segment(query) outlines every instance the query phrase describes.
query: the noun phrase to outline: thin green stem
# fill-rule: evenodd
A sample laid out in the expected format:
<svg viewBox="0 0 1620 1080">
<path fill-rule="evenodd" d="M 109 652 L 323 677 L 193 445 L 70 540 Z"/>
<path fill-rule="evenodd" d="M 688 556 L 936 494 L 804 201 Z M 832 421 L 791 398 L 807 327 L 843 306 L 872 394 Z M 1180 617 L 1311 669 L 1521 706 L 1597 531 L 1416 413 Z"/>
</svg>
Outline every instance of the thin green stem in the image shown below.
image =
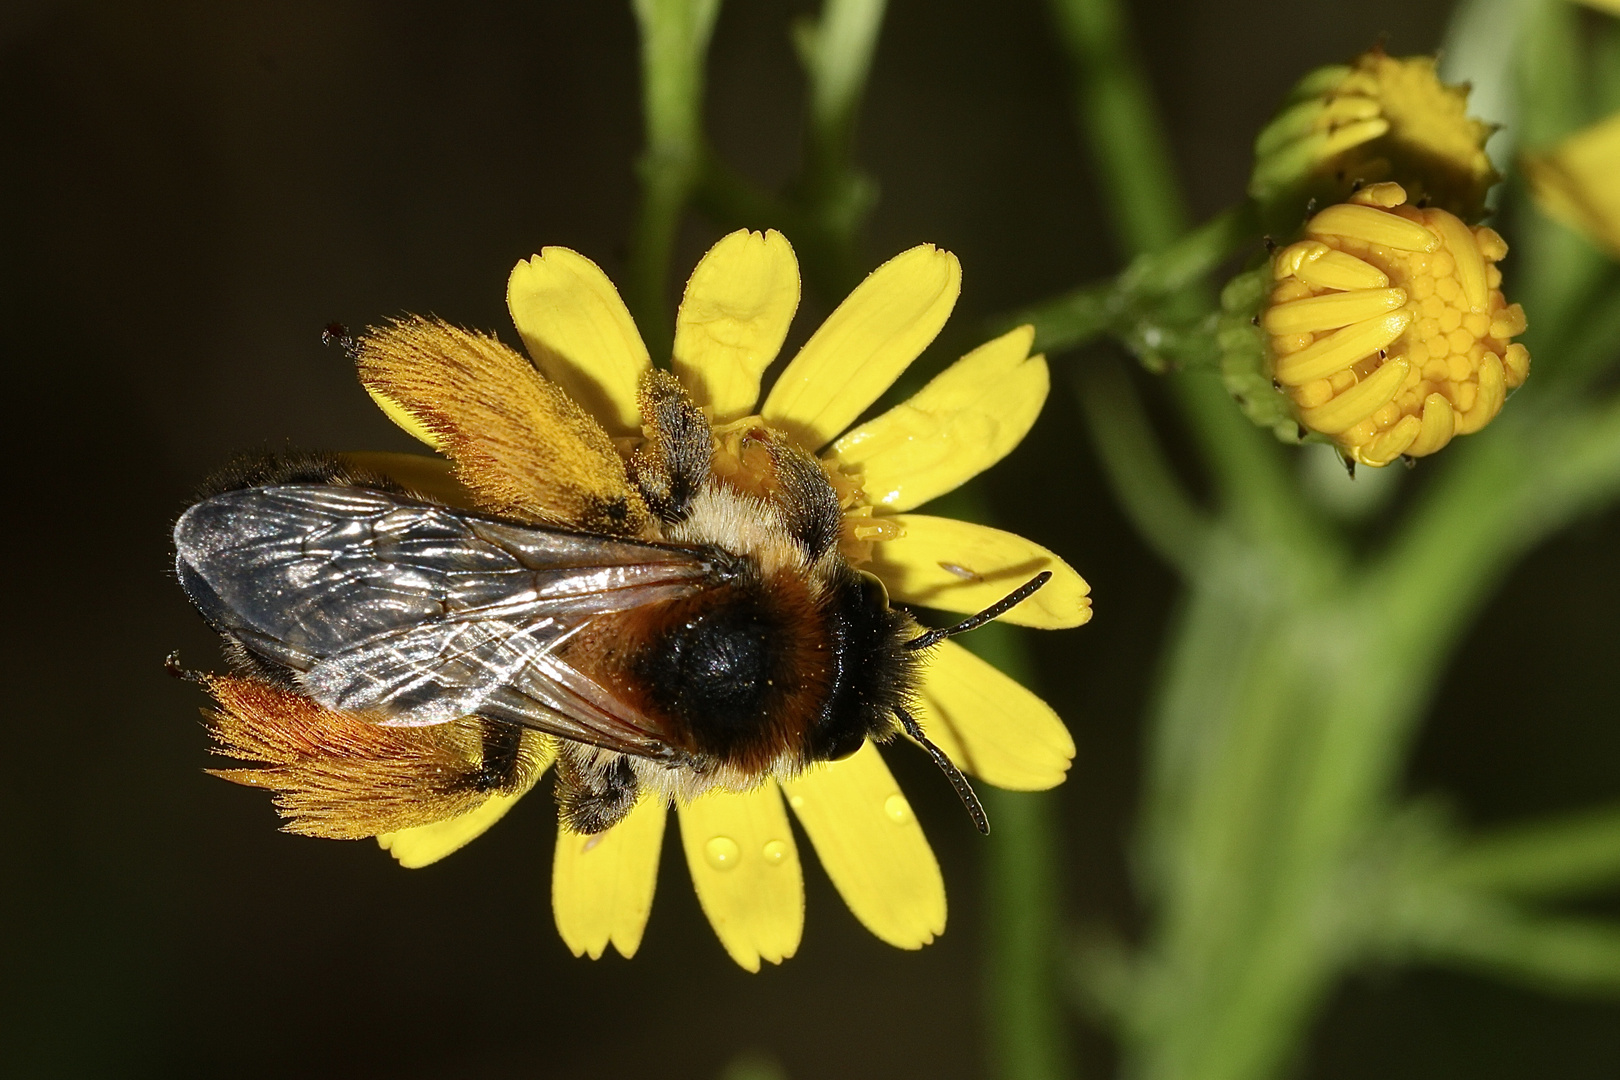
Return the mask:
<svg viewBox="0 0 1620 1080">
<path fill-rule="evenodd" d="M 1148 544 L 1164 559 L 1188 577 L 1195 573 L 1211 539 L 1213 523 L 1186 493 L 1165 456 L 1126 372 L 1118 362 L 1108 360 L 1086 366 L 1078 380 L 1080 404 L 1114 496 Z"/>
<path fill-rule="evenodd" d="M 853 165 L 856 123 L 886 9 L 886 0 L 826 0 L 819 18 L 801 21 L 795 28 L 795 44 L 807 76 L 810 112 L 806 128 L 805 167 L 783 198 L 758 187 L 707 152 L 696 175 L 695 202 L 703 212 L 725 227 L 778 228 L 791 235 L 807 283 L 829 301 L 840 299 L 861 279 L 864 269 L 858 243 L 860 229 L 876 199 L 876 185 Z"/>
<path fill-rule="evenodd" d="M 1121 243 L 1130 254 L 1165 248 L 1184 232 L 1189 221 L 1176 179 L 1174 164 L 1144 72 L 1128 38 L 1123 11 L 1113 0 L 1051 0 L 1050 6 L 1060 34 L 1075 67 L 1075 107 L 1088 138 Z"/>
<path fill-rule="evenodd" d="M 1451 887 L 1523 897 L 1551 898 L 1577 895 L 1620 883 L 1620 807 L 1607 807 L 1561 818 L 1514 826 L 1471 840 L 1457 849 L 1434 871 L 1437 877 Z"/>
<path fill-rule="evenodd" d="M 1072 1074 L 1060 1006 L 1058 956 L 1053 944 L 1061 938 L 1056 868 L 1059 864 L 1055 795 L 1045 792 L 1009 792 L 987 788 L 980 794 L 993 823 L 986 868 L 988 961 L 987 982 L 992 1075 L 999 1080 L 1055 1080 Z M 975 652 L 1021 682 L 1030 683 L 1033 671 L 1017 629 L 993 623 L 963 639 Z"/>
<path fill-rule="evenodd" d="M 1132 49 L 1125 36 L 1123 15 L 1114 0 L 1052 0 L 1053 9 L 1077 70 L 1077 96 L 1085 134 L 1102 176 L 1105 195 L 1127 247 L 1134 253 L 1175 250 L 1178 256 L 1165 265 L 1196 269 L 1220 250 L 1229 257 L 1234 237 L 1253 227 L 1245 214 L 1217 220 L 1203 230 L 1204 259 L 1171 248 L 1187 217 L 1163 134 Z M 1177 393 L 1222 492 L 1232 498 L 1234 509 L 1263 535 L 1268 530 L 1303 541 L 1312 555 L 1326 553 L 1326 538 L 1286 474 L 1279 450 L 1242 418 L 1214 380 L 1191 374 L 1176 378 Z M 1196 317 L 1208 308 L 1195 302 L 1187 308 Z M 1149 282 L 1156 275 L 1138 271 Z"/>
<path fill-rule="evenodd" d="M 1515 268 L 1509 271 L 1508 284 L 1527 312 L 1535 313 L 1524 341 L 1541 360 L 1542 378 L 1562 371 L 1565 339 L 1579 326 L 1573 316 L 1590 301 L 1601 277 L 1610 269 L 1610 262 L 1586 239 L 1525 201 L 1525 211 L 1519 215 L 1515 230 Z M 1527 0 L 1518 74 L 1522 114 L 1517 126 L 1520 148 L 1538 152 L 1582 126 L 1588 120 L 1582 76 L 1584 51 L 1580 12 L 1572 5 L 1554 0 Z"/>
<path fill-rule="evenodd" d="M 1434 962 L 1476 970 L 1550 992 L 1614 998 L 1620 995 L 1620 927 L 1595 920 L 1547 917 L 1525 913 L 1506 903 L 1459 895 L 1433 898 L 1423 905 L 1428 918 L 1405 928 L 1409 936 L 1406 946 L 1419 956 Z"/>
<path fill-rule="evenodd" d="M 1246 201 L 1224 211 L 1160 249 L 1137 256 L 1117 278 L 1084 286 L 996 320 L 992 330 L 1001 331 L 1025 323 L 1034 325 L 1037 333 L 1035 348 L 1050 353 L 1073 349 L 1105 334 L 1128 335 L 1149 339 L 1180 333 L 1183 322 L 1169 320 L 1162 301 L 1198 283 L 1233 256 L 1255 242 L 1258 226 L 1253 205 Z"/>
<path fill-rule="evenodd" d="M 1241 414 L 1217 376 L 1206 372 L 1185 372 L 1169 378 L 1176 399 L 1205 452 L 1204 459 L 1214 478 L 1221 506 L 1247 537 L 1297 557 L 1300 564 L 1318 574 L 1335 571 L 1344 558 L 1336 537 L 1302 495 L 1282 446 L 1267 432 L 1255 427 Z"/>
<path fill-rule="evenodd" d="M 1010 792 L 987 788 L 980 793 L 993 826 L 986 866 L 986 901 L 991 917 L 987 925 L 987 971 L 991 1074 L 999 1080 L 1054 1080 L 1071 1074 L 1063 1052 L 1062 1017 L 1059 1005 L 1056 942 L 1061 939 L 1055 874 L 1058 846 L 1055 796 L 1041 792 Z"/>
<path fill-rule="evenodd" d="M 887 0 L 825 0 L 820 18 L 798 24 L 794 37 L 809 84 L 809 122 L 807 127 L 805 170 L 792 188 L 792 200 L 806 226 L 800 245 L 811 283 L 828 298 L 840 297 L 860 280 L 862 270 L 857 244 L 859 230 L 876 200 L 876 184 L 855 167 L 853 158 L 856 124 L 885 12 Z"/>
<path fill-rule="evenodd" d="M 810 117 L 814 151 L 834 167 L 842 168 L 849 159 L 857 113 L 865 88 L 886 7 L 886 0 L 826 0 L 820 20 L 802 22 L 795 28 L 795 42 L 810 79 Z"/>
<path fill-rule="evenodd" d="M 1055 796 L 1045 792 L 1006 792 L 986 787 L 979 790 L 993 829 L 985 842 L 986 952 L 984 1002 L 990 1072 L 998 1080 L 1053 1080 L 1072 1075 L 1061 1007 L 1059 955 L 1053 944 L 1062 937 L 1058 880 L 1059 856 Z M 993 622 L 960 639 L 965 646 L 1027 686 L 1034 672 L 1018 628 Z M 968 484 L 931 505 L 933 510 L 969 520 L 986 521 L 989 515 L 979 484 Z"/>
<path fill-rule="evenodd" d="M 720 0 L 632 0 L 640 31 L 646 146 L 638 165 L 643 195 L 631 248 L 627 298 L 651 353 L 657 358 L 668 355 L 673 332 L 666 292 L 669 266 L 680 220 L 700 173 L 703 146 L 702 111 L 705 59 Z"/>
<path fill-rule="evenodd" d="M 1491 153 L 1498 160 L 1509 160 L 1513 154 L 1516 124 L 1517 97 L 1512 86 L 1521 34 L 1539 0 L 1464 0 L 1456 6 L 1440 51 L 1440 75 L 1446 82 L 1470 84 L 1469 114 L 1489 118 L 1503 127 L 1490 140 Z"/>
<path fill-rule="evenodd" d="M 1610 266 L 1605 283 L 1597 291 L 1594 299 L 1576 321 L 1576 329 L 1567 338 L 1562 361 L 1562 375 L 1577 385 L 1587 382 L 1601 373 L 1614 367 L 1620 359 L 1620 273 Z"/>
<path fill-rule="evenodd" d="M 1444 474 L 1407 517 L 1392 544 L 1367 568 L 1365 593 L 1385 615 L 1385 633 L 1399 638 L 1408 653 L 1420 652 L 1437 665 L 1514 558 L 1620 492 L 1620 402 L 1577 409 L 1566 399 L 1523 403 L 1466 446 L 1455 447 Z"/>
</svg>

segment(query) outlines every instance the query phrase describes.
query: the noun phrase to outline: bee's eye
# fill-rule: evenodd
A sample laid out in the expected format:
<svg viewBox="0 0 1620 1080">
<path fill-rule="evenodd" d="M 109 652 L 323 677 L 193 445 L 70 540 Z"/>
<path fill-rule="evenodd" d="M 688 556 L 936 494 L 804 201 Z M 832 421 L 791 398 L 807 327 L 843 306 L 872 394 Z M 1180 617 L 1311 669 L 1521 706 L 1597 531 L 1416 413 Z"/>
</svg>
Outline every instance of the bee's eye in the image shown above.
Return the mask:
<svg viewBox="0 0 1620 1080">
<path fill-rule="evenodd" d="M 867 739 L 866 732 L 857 727 L 852 727 L 840 733 L 826 746 L 825 755 L 826 760 L 836 761 L 848 758 L 859 750 Z"/>
<path fill-rule="evenodd" d="M 885 587 L 879 579 L 869 573 L 861 572 L 861 598 L 863 606 L 880 611 L 888 609 L 888 596 Z"/>
</svg>

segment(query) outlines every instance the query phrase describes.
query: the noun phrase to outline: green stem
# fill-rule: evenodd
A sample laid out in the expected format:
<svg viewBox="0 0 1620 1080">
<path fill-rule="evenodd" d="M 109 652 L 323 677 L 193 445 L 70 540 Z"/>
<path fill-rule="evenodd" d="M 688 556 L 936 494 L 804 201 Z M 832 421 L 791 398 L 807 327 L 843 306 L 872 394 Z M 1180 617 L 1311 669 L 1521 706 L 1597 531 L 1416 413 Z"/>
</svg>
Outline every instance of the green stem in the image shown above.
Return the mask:
<svg viewBox="0 0 1620 1080">
<path fill-rule="evenodd" d="M 766 192 L 709 154 L 701 162 L 694 194 L 698 207 L 724 227 L 777 228 L 790 235 L 808 284 L 829 301 L 839 300 L 859 282 L 865 270 L 859 249 L 859 231 L 877 197 L 874 183 L 853 165 L 856 122 L 885 12 L 886 0 L 826 0 L 819 19 L 801 21 L 795 28 L 795 43 L 810 86 L 804 169 L 785 199 Z"/>
<path fill-rule="evenodd" d="M 864 92 L 886 6 L 886 0 L 826 0 L 819 20 L 801 22 L 795 29 L 795 41 L 810 81 L 811 151 L 820 166 L 841 170 L 847 166 L 853 142 L 855 121 Z"/>
<path fill-rule="evenodd" d="M 1384 615 L 1385 633 L 1401 642 L 1403 650 L 1437 665 L 1517 556 L 1620 493 L 1620 401 L 1580 407 L 1563 395 L 1524 402 L 1467 445 L 1451 448 L 1444 473 L 1413 509 L 1388 549 L 1366 569 L 1364 593 Z"/>
<path fill-rule="evenodd" d="M 1183 413 L 1204 451 L 1204 462 L 1214 478 L 1217 493 L 1231 523 L 1250 539 L 1287 553 L 1275 568 L 1287 573 L 1295 563 L 1300 571 L 1323 577 L 1340 571 L 1345 556 L 1337 537 L 1301 494 L 1284 448 L 1267 432 L 1254 426 L 1239 411 L 1217 376 L 1206 372 L 1190 372 L 1173 375 L 1170 382 Z"/>
<path fill-rule="evenodd" d="M 1211 540 L 1213 523 L 1186 493 L 1165 456 L 1126 372 L 1118 362 L 1109 360 L 1087 365 L 1079 379 L 1080 404 L 1093 436 L 1093 442 L 1115 498 L 1149 545 L 1165 560 L 1188 577 L 1194 573 Z"/>
<path fill-rule="evenodd" d="M 1562 377 L 1564 337 L 1579 326 L 1573 315 L 1589 302 L 1602 276 L 1611 269 L 1609 261 L 1588 240 L 1523 200 L 1524 210 L 1516 220 L 1514 251 L 1515 268 L 1505 268 L 1510 286 L 1526 311 L 1536 313 L 1524 340 L 1533 354 L 1546 360 L 1542 376 Z M 1587 122 L 1582 80 L 1583 36 L 1580 11 L 1573 5 L 1552 0 L 1528 0 L 1518 74 L 1522 106 L 1518 134 L 1521 149 L 1540 152 Z"/>
<path fill-rule="evenodd" d="M 1116 278 L 1088 285 L 995 320 L 996 333 L 1024 323 L 1036 326 L 1036 349 L 1051 353 L 1073 349 L 1105 334 L 1130 335 L 1145 338 L 1175 334 L 1184 322 L 1166 321 L 1162 301 L 1204 280 L 1214 270 L 1257 240 L 1258 225 L 1254 205 L 1246 201 L 1221 213 L 1161 249 L 1140 255 Z"/>
<path fill-rule="evenodd" d="M 1423 905 L 1430 920 L 1407 928 L 1410 938 L 1408 945 L 1420 958 L 1479 971 L 1549 992 L 1614 998 L 1620 995 L 1620 927 L 1594 920 L 1527 915 L 1508 904 L 1461 895 L 1434 899 Z"/>
<path fill-rule="evenodd" d="M 982 786 L 979 793 L 993 828 L 985 843 L 986 959 L 984 1002 L 990 1072 L 998 1080 L 1053 1080 L 1072 1075 L 1063 1025 L 1057 941 L 1062 938 L 1057 872 L 1060 865 L 1056 798 L 1046 792 L 1008 792 Z M 966 647 L 1028 686 L 1034 672 L 1018 628 L 993 622 L 960 639 Z M 931 509 L 954 517 L 984 522 L 990 516 L 979 484 L 968 484 L 931 505 Z"/>
<path fill-rule="evenodd" d="M 1165 248 L 1185 231 L 1189 219 L 1175 178 L 1176 172 L 1146 78 L 1127 35 L 1123 11 L 1113 0 L 1051 0 L 1050 5 L 1061 37 L 1075 66 L 1075 108 L 1088 137 L 1119 238 L 1131 254 Z"/>
<path fill-rule="evenodd" d="M 1490 140 L 1491 153 L 1499 161 L 1509 160 L 1513 154 L 1518 103 L 1513 84 L 1521 37 L 1535 6 L 1544 0 L 1464 0 L 1456 6 L 1439 52 L 1441 78 L 1449 83 L 1469 83 L 1469 114 L 1492 119 L 1503 127 Z"/>
<path fill-rule="evenodd" d="M 1592 298 L 1572 321 L 1572 330 L 1560 336 L 1563 346 L 1558 350 L 1556 366 L 1550 374 L 1561 383 L 1573 387 L 1583 387 L 1613 368 L 1620 359 L 1620 275 L 1612 266 L 1607 268 L 1605 279 L 1595 285 Z"/>
<path fill-rule="evenodd" d="M 986 867 L 986 903 L 991 916 L 987 925 L 987 998 L 992 1076 L 1000 1080 L 1053 1080 L 1071 1074 L 1064 1057 L 1055 942 L 1061 939 L 1055 873 L 1059 844 L 1055 795 L 1041 792 L 1008 792 L 986 787 L 980 794 L 993 824 Z"/>
<path fill-rule="evenodd" d="M 856 123 L 886 9 L 886 0 L 825 0 L 819 19 L 802 21 L 795 29 L 795 43 L 809 83 L 809 115 L 804 172 L 792 188 L 792 200 L 805 227 L 798 242 L 810 282 L 828 300 L 838 300 L 860 281 L 863 270 L 857 244 L 859 231 L 876 199 L 876 184 L 855 167 L 853 159 Z"/>
<path fill-rule="evenodd" d="M 1620 807 L 1608 807 L 1562 818 L 1514 826 L 1469 841 L 1445 859 L 1435 874 L 1450 887 L 1477 892 L 1483 891 L 1513 896 L 1547 898 L 1577 895 L 1620 883 Z"/>
<path fill-rule="evenodd" d="M 680 220 L 700 173 L 703 155 L 702 112 L 704 63 L 720 0 L 632 0 L 640 31 L 646 147 L 638 165 L 643 195 L 631 248 L 627 299 L 653 357 L 667 357 L 674 332 L 666 293 L 669 265 Z"/>
</svg>

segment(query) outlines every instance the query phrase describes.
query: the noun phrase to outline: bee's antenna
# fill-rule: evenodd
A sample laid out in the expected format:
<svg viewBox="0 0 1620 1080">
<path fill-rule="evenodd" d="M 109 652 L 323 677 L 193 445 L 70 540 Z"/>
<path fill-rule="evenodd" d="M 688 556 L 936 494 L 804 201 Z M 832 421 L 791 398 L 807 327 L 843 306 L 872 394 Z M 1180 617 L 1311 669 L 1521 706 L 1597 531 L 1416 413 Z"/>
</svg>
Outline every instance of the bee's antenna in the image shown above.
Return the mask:
<svg viewBox="0 0 1620 1080">
<path fill-rule="evenodd" d="M 928 752 L 950 781 L 981 834 L 989 835 L 990 830 L 987 817 L 980 801 L 967 779 L 938 746 L 928 739 L 915 719 L 905 710 L 897 707 L 895 711 L 905 733 Z"/>
<path fill-rule="evenodd" d="M 1043 571 L 995 604 L 951 627 L 930 630 L 906 642 L 904 648 L 911 650 L 925 649 L 953 636 L 970 631 L 1000 616 L 1035 593 L 1052 578 L 1051 571 Z"/>
</svg>

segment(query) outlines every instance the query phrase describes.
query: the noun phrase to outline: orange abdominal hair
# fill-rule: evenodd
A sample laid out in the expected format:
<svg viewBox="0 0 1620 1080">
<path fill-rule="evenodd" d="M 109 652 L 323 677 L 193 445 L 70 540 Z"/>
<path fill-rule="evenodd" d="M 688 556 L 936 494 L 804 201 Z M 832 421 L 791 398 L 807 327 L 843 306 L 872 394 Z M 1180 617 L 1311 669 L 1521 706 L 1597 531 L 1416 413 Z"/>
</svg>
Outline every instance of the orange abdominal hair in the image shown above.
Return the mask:
<svg viewBox="0 0 1620 1080">
<path fill-rule="evenodd" d="M 429 727 L 388 727 L 326 708 L 294 692 L 250 676 L 212 676 L 205 681 L 219 708 L 204 712 L 218 754 L 261 765 L 209 771 L 234 783 L 276 791 L 275 806 L 286 819 L 285 832 L 336 839 L 357 839 L 443 820 L 475 809 L 495 794 L 514 795 L 531 788 L 550 759 L 548 738 L 513 726 L 471 717 Z"/>
<path fill-rule="evenodd" d="M 1507 393 L 1524 382 L 1529 370 L 1529 351 L 1510 340 L 1527 326 L 1521 306 L 1504 302 L 1497 263 L 1507 246 L 1492 228 L 1469 226 L 1445 210 L 1407 206 L 1405 191 L 1397 184 L 1381 182 L 1315 215 L 1305 226 L 1306 239 L 1278 251 L 1272 260 L 1276 283 L 1261 314 L 1272 376 L 1293 401 L 1301 425 L 1331 438 L 1351 460 L 1380 467 L 1400 456 L 1417 457 L 1437 452 L 1455 436 L 1479 431 L 1499 412 Z"/>
</svg>

